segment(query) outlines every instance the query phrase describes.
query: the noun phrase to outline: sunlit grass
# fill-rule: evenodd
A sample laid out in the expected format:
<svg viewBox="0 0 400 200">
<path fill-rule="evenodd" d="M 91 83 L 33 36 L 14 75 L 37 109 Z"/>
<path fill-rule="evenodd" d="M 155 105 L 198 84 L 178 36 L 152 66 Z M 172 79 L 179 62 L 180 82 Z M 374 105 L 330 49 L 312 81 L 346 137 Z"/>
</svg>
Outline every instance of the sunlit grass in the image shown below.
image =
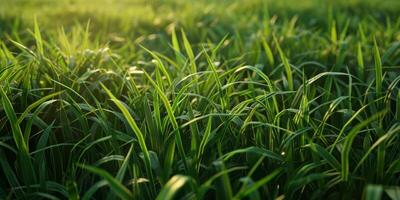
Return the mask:
<svg viewBox="0 0 400 200">
<path fill-rule="evenodd" d="M 295 1 L 190 1 L 176 0 L 158 1 L 104 1 L 104 5 L 90 1 L 7 1 L 0 2 L 0 199 L 322 199 L 400 199 L 400 193 L 400 69 L 400 19 L 398 1 L 328 1 L 306 0 L 302 5 Z"/>
</svg>

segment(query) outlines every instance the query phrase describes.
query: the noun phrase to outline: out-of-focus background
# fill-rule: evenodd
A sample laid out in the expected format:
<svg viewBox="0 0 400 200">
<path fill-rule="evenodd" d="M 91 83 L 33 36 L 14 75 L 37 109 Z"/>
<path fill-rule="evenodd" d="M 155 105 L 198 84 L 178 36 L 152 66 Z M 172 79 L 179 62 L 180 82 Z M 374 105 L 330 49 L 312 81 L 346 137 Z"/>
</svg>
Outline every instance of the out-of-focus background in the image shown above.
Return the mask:
<svg viewBox="0 0 400 200">
<path fill-rule="evenodd" d="M 400 9 L 400 1 L 396 0 L 283 0 L 276 1 L 272 0 L 142 0 L 0 0 L 0 34 L 9 33 L 18 26 L 27 26 L 31 24 L 36 16 L 41 26 L 48 28 L 56 28 L 62 26 L 67 29 L 79 23 L 87 23 L 89 19 L 94 30 L 121 35 L 138 36 L 144 34 L 167 32 L 171 25 L 184 27 L 188 31 L 194 34 L 208 34 L 209 36 L 220 35 L 235 31 L 252 32 L 257 27 L 261 26 L 259 22 L 265 16 L 268 8 L 269 15 L 279 23 L 284 18 L 290 18 L 297 16 L 302 26 L 317 26 L 325 29 L 331 13 L 336 13 L 338 24 L 344 23 L 352 16 L 350 24 L 356 26 L 360 18 L 371 17 L 384 21 L 388 18 L 396 18 Z M 200 30 L 207 28 L 207 32 Z"/>
<path fill-rule="evenodd" d="M 20 42 L 32 40 L 28 29 L 32 29 L 34 21 L 37 20 L 44 37 L 59 35 L 60 31 L 76 38 L 88 27 L 90 33 L 91 41 L 98 44 L 106 44 L 117 49 L 125 45 L 129 48 L 134 48 L 130 43 L 141 44 L 164 53 L 169 49 L 169 40 L 173 29 L 177 30 L 184 29 L 191 43 L 198 44 L 206 41 L 217 42 L 229 34 L 230 41 L 241 41 L 234 46 L 243 47 L 235 50 L 235 55 L 252 54 L 254 43 L 258 43 L 260 38 L 274 32 L 281 36 L 294 41 L 287 50 L 288 55 L 295 48 L 322 49 L 321 44 L 331 37 L 332 27 L 336 28 L 338 33 L 342 32 L 345 35 L 356 35 L 362 29 L 366 36 L 376 36 L 382 47 L 388 46 L 392 40 L 400 40 L 400 36 L 395 30 L 399 22 L 400 1 L 396 0 L 281 0 L 177 0 L 0 0 L 0 37 L 7 42 L 7 38 L 18 38 Z"/>
</svg>

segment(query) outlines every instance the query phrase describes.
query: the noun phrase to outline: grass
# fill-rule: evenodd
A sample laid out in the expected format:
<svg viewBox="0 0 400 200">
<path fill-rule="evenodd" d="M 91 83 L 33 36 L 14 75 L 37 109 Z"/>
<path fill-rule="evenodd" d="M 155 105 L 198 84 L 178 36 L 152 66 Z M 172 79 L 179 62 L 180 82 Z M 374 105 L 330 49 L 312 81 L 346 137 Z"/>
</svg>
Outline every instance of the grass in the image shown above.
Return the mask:
<svg viewBox="0 0 400 200">
<path fill-rule="evenodd" d="M 335 1 L 305 0 L 301 4 L 294 0 L 274 1 L 249 0 L 225 1 L 200 0 L 196 1 L 170 0 L 93 1 L 3 0 L 0 6 L 0 199 L 321 199 L 400 199 L 400 21 L 398 0 Z"/>
</svg>

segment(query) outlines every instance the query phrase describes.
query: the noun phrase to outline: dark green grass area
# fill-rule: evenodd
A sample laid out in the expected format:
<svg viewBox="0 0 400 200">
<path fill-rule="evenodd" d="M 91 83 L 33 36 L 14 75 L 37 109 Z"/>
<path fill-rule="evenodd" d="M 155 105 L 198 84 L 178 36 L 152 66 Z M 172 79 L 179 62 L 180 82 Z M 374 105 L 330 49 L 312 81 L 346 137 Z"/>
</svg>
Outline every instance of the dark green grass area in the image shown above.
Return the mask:
<svg viewBox="0 0 400 200">
<path fill-rule="evenodd" d="M 0 199 L 253 199 L 400 199 L 400 0 L 348 0 L 344 1 L 302 0 L 267 1 L 259 0 L 59 0 L 0 0 Z"/>
</svg>

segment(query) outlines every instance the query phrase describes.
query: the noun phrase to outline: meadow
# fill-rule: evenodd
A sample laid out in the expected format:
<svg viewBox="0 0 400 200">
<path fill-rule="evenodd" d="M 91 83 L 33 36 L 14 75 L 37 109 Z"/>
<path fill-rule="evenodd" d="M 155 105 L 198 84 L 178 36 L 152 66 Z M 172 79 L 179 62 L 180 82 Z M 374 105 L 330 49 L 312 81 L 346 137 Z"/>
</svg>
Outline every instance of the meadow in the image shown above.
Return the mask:
<svg viewBox="0 0 400 200">
<path fill-rule="evenodd" d="M 394 0 L 101 0 L 0 0 L 0 199 L 166 199 L 348 199 L 400 199 L 400 1 Z"/>
</svg>

